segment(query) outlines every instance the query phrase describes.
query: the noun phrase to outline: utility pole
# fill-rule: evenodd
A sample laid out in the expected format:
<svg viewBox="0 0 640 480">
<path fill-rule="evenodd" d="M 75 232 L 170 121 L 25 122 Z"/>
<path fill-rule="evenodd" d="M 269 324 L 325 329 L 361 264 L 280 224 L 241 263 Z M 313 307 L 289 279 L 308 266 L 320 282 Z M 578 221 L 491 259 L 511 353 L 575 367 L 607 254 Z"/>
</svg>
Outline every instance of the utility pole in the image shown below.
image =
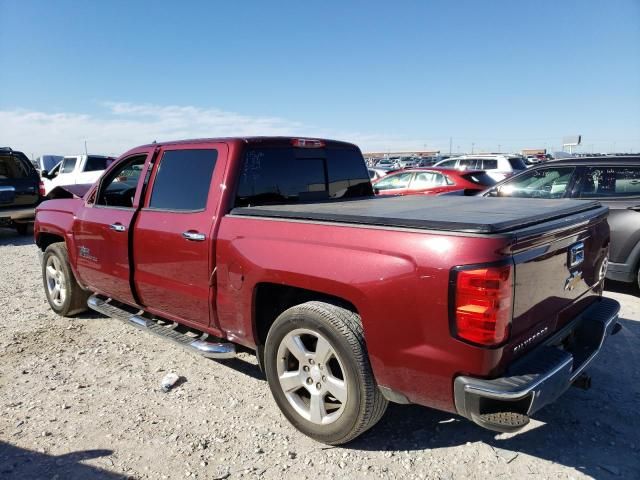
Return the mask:
<svg viewBox="0 0 640 480">
<path fill-rule="evenodd" d="M 449 155 L 453 154 L 452 153 L 452 137 L 450 137 L 449 142 Z"/>
<path fill-rule="evenodd" d="M 498 153 L 501 153 L 501 144 L 498 144 Z"/>
<path fill-rule="evenodd" d="M 472 143 L 471 154 L 475 153 L 474 152 L 475 143 L 473 141 Z"/>
<path fill-rule="evenodd" d="M 84 144 L 85 150 L 85 154 L 88 155 L 87 145 L 87 141 L 85 139 Z"/>
</svg>

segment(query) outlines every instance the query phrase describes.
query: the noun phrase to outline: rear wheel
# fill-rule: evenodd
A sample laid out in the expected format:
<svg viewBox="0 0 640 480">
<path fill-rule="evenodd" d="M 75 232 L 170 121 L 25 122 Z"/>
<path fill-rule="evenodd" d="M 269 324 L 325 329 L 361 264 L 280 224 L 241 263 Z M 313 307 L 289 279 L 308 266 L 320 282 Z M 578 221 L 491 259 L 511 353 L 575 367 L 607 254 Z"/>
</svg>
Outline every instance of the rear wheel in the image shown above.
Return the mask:
<svg viewBox="0 0 640 480">
<path fill-rule="evenodd" d="M 313 301 L 290 308 L 278 317 L 269 331 L 265 347 L 265 371 L 270 388 L 277 404 L 289 421 L 301 432 L 319 441 L 334 445 L 348 442 L 376 424 L 386 410 L 387 402 L 377 388 L 368 359 L 360 317 L 349 310 L 327 303 Z"/>
<path fill-rule="evenodd" d="M 69 265 L 66 245 L 62 242 L 49 245 L 46 249 L 43 256 L 42 269 L 43 279 L 46 297 L 53 311 L 62 316 L 70 316 L 88 310 L 87 303 L 89 293 L 83 290 L 78 284 Z"/>
</svg>

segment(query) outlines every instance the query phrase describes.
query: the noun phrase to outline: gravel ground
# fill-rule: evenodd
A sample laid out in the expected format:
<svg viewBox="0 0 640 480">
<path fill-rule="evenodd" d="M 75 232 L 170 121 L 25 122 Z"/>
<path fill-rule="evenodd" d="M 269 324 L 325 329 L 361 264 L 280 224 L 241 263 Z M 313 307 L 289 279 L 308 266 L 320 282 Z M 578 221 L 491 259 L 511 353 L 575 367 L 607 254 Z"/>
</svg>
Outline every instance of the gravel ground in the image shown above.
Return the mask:
<svg viewBox="0 0 640 480">
<path fill-rule="evenodd" d="M 70 320 L 52 314 L 44 297 L 37 251 L 31 239 L 0 230 L 0 344 L 0 478 L 86 479 L 157 478 L 421 478 L 640 478 L 640 310 L 640 301 L 635 292 L 620 285 L 610 286 L 607 294 L 622 302 L 623 331 L 609 341 L 592 370 L 593 386 L 588 392 L 572 388 L 556 403 L 545 408 L 527 430 L 514 435 L 496 435 L 459 418 L 423 407 L 391 405 L 379 425 L 345 448 L 323 446 L 299 434 L 285 420 L 270 397 L 266 383 L 251 355 L 241 354 L 237 360 L 216 362 L 195 356 L 175 346 L 113 320 L 89 313 Z M 159 384 L 168 371 L 183 376 L 183 382 L 169 393 L 161 393 Z"/>
</svg>

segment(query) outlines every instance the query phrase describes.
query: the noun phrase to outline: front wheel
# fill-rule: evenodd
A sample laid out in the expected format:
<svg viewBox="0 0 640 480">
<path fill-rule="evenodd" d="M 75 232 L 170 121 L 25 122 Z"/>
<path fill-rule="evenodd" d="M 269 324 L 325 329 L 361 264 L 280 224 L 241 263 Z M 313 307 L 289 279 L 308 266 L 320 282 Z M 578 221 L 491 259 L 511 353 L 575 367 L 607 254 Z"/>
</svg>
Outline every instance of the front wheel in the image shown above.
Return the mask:
<svg viewBox="0 0 640 480">
<path fill-rule="evenodd" d="M 61 242 L 49 245 L 44 252 L 42 264 L 42 271 L 45 293 L 48 301 L 53 311 L 59 315 L 64 316 L 70 316 L 87 310 L 87 301 L 89 293 L 84 291 L 78 284 L 69 265 L 66 245 Z"/>
<path fill-rule="evenodd" d="M 361 321 L 357 314 L 348 310 L 328 303 L 313 301 L 290 308 L 280 315 L 269 330 L 265 347 L 265 372 L 274 399 L 285 416 L 299 431 L 316 440 L 333 445 L 343 444 L 355 438 L 378 422 L 388 405 L 376 385 L 368 358 Z"/>
</svg>

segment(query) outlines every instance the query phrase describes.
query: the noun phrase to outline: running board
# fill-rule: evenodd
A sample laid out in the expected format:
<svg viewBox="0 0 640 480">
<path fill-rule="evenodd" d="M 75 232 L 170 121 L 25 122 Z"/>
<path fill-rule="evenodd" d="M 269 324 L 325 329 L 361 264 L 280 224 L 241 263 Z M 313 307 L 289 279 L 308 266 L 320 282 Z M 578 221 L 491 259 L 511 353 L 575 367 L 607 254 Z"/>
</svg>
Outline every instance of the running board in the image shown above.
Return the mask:
<svg viewBox="0 0 640 480">
<path fill-rule="evenodd" d="M 198 337 L 194 337 L 176 330 L 174 326 L 165 326 L 154 320 L 142 316 L 142 310 L 134 314 L 112 303 L 110 299 L 105 299 L 93 294 L 87 301 L 88 307 L 98 312 L 111 318 L 117 319 L 136 327 L 171 341 L 185 348 L 190 351 L 197 353 L 207 358 L 218 359 L 228 359 L 236 357 L 236 351 L 235 344 L 226 342 L 212 341 L 207 333 L 201 333 Z"/>
</svg>

